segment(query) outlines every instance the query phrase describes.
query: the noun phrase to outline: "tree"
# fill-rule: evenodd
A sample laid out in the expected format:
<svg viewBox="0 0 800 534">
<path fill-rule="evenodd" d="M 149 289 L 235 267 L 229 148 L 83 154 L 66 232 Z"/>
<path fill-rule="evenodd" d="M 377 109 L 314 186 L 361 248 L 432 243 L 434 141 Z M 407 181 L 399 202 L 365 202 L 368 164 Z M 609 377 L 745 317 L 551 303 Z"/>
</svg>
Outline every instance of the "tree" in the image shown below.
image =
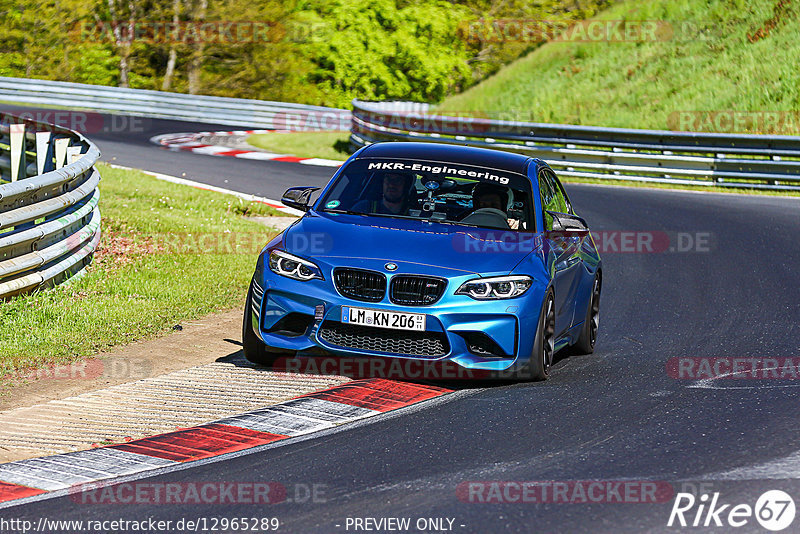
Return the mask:
<svg viewBox="0 0 800 534">
<path fill-rule="evenodd" d="M 135 37 L 135 27 L 139 13 L 138 6 L 133 0 L 124 1 L 120 0 L 107 0 L 107 5 L 110 25 L 114 40 L 115 51 L 119 56 L 119 87 L 129 87 L 129 62 L 133 41 Z M 96 15 L 98 24 L 102 24 L 100 17 Z"/>
<path fill-rule="evenodd" d="M 169 56 L 161 88 L 162 91 L 169 91 L 172 84 L 177 58 L 177 43 L 171 42 L 169 49 Z M 173 0 L 172 7 L 172 21 L 176 28 L 179 24 L 180 20 L 181 0 Z"/>
</svg>

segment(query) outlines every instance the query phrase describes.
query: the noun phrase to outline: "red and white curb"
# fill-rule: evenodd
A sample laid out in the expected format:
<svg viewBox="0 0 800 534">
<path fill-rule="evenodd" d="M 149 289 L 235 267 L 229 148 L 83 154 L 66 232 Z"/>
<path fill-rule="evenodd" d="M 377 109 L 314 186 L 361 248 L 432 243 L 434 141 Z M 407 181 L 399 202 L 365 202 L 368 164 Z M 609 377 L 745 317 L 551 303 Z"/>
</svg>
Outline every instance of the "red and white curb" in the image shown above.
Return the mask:
<svg viewBox="0 0 800 534">
<path fill-rule="evenodd" d="M 80 491 L 78 486 L 92 482 L 107 481 L 158 469 L 160 473 L 193 461 L 208 459 L 315 432 L 423 402 L 453 392 L 441 387 L 379 379 L 362 379 L 305 395 L 266 408 L 193 427 L 124 443 L 88 450 L 13 462 L 0 465 L 0 508 L 40 499 L 49 492 Z"/>
<path fill-rule="evenodd" d="M 223 188 L 218 187 L 187 179 L 164 174 L 110 163 L 106 163 L 109 167 L 126 170 L 137 171 L 162 181 L 189 186 L 198 189 L 231 195 L 249 202 L 256 202 L 265 204 L 281 212 L 298 217 L 303 215 L 304 212 L 284 205 L 280 201 Z"/>
<path fill-rule="evenodd" d="M 344 161 L 319 158 L 303 158 L 286 154 L 273 153 L 257 150 L 235 149 L 229 146 L 204 143 L 201 139 L 211 137 L 240 136 L 276 132 L 276 130 L 237 130 L 235 131 L 225 131 L 164 134 L 152 137 L 150 141 L 170 150 L 179 151 L 189 151 L 195 153 L 208 155 L 234 157 L 255 160 L 292 162 L 309 165 L 332 167 L 339 167 Z"/>
</svg>

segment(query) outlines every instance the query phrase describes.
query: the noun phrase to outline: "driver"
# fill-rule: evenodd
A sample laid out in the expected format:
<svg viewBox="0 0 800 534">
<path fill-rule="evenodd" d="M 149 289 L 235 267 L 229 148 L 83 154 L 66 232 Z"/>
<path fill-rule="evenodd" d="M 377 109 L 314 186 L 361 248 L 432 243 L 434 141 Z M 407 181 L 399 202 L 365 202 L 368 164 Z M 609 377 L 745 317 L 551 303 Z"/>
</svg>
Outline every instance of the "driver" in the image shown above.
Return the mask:
<svg viewBox="0 0 800 534">
<path fill-rule="evenodd" d="M 478 183 L 473 189 L 472 193 L 473 205 L 474 210 L 485 208 L 494 208 L 506 213 L 508 202 L 508 194 L 505 188 L 491 184 L 485 183 Z"/>
<path fill-rule="evenodd" d="M 405 214 L 407 210 L 409 191 L 413 179 L 412 175 L 390 172 L 383 174 L 381 199 L 372 201 L 365 199 L 355 204 L 352 209 L 359 212 L 394 215 Z"/>
<path fill-rule="evenodd" d="M 472 193 L 472 198 L 473 212 L 479 209 L 487 208 L 491 208 L 499 210 L 505 214 L 507 213 L 508 201 L 509 197 L 507 189 L 497 185 L 481 182 L 474 187 Z M 507 219 L 510 229 L 518 229 L 520 222 L 516 219 Z"/>
</svg>

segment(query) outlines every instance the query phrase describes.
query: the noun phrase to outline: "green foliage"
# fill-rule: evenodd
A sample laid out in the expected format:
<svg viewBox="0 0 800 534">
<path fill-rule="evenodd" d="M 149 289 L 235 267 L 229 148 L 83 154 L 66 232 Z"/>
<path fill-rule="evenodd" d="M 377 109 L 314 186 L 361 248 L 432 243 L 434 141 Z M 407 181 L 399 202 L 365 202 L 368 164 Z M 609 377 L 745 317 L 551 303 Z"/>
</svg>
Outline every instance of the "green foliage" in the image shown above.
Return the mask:
<svg viewBox="0 0 800 534">
<path fill-rule="evenodd" d="M 440 1 L 414 2 L 400 8 L 394 0 L 319 0 L 306 2 L 300 15 L 311 21 L 314 14 L 331 27 L 329 38 L 312 43 L 310 55 L 315 68 L 306 78 L 321 90 L 330 104 L 345 105 L 354 97 L 365 99 L 401 99 L 427 101 L 439 100 L 449 93 L 460 89 L 471 77 L 465 43 L 456 38 L 458 22 L 469 15 L 466 9 Z"/>
<path fill-rule="evenodd" d="M 118 83 L 119 75 L 118 67 L 119 57 L 115 55 L 109 46 L 100 44 L 84 46 L 73 54 L 73 60 L 72 81 L 83 83 L 99 85 L 115 85 Z"/>
<path fill-rule="evenodd" d="M 175 0 L 145 0 L 137 3 L 118 0 L 9 0 L 0 9 L 0 75 L 55 79 L 105 85 L 120 85 L 124 80 L 121 64 L 126 60 L 129 87 L 161 89 L 171 51 L 177 55 L 170 90 L 187 92 L 194 53 L 200 58 L 197 71 L 198 93 L 341 106 L 347 106 L 352 98 L 373 99 L 405 99 L 434 102 L 470 86 L 539 43 L 492 43 L 467 39 L 463 29 L 476 19 L 560 17 L 570 19 L 588 15 L 611 0 L 415 0 L 269 0 L 254 2 L 239 0 L 209 0 L 205 15 L 198 20 L 201 0 L 178 0 L 175 13 Z M 175 41 L 163 37 L 116 40 L 111 30 L 115 22 L 124 27 L 128 18 L 146 26 L 171 21 L 176 14 L 181 23 L 257 21 L 268 24 L 272 30 L 260 38 L 198 43 L 185 36 Z"/>
<path fill-rule="evenodd" d="M 463 93 L 446 99 L 438 109 L 442 111 L 479 111 L 500 118 L 546 122 L 641 128 L 698 130 L 697 126 L 676 127 L 676 117 L 680 112 L 741 110 L 754 112 L 767 111 L 800 111 L 800 72 L 797 68 L 797 59 L 800 55 L 800 27 L 796 24 L 800 8 L 792 4 L 776 15 L 776 0 L 654 0 L 650 2 L 626 1 L 604 12 L 600 18 L 607 20 L 665 21 L 670 32 L 663 34 L 661 40 L 640 42 L 550 43 L 502 69 L 495 75 Z M 752 42 L 752 36 L 774 18 L 775 24 L 765 37 Z M 755 125 L 740 131 L 767 132 L 764 128 Z"/>
</svg>

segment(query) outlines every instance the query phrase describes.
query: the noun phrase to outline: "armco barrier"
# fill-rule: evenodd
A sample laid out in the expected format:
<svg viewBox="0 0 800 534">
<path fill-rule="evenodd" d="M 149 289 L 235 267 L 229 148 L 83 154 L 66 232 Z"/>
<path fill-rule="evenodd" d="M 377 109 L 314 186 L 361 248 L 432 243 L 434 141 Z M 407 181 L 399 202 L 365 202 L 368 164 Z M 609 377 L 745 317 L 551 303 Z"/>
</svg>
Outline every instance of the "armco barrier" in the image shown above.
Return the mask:
<svg viewBox="0 0 800 534">
<path fill-rule="evenodd" d="M 89 264 L 100 239 L 100 213 L 98 208 L 100 175 L 94 166 L 101 154 L 96 146 L 77 132 L 42 122 L 21 119 L 13 115 L 0 112 L 0 299 L 63 281 Z"/>
<path fill-rule="evenodd" d="M 355 148 L 381 141 L 419 141 L 452 143 L 517 152 L 543 159 L 556 169 L 561 176 L 591 179 L 605 179 L 742 188 L 786 190 L 800 190 L 800 137 L 699 133 L 611 128 L 505 121 L 466 117 L 452 117 L 427 114 L 428 106 L 406 102 L 365 102 L 354 99 L 350 142 Z"/>
<path fill-rule="evenodd" d="M 0 101 L 46 106 L 55 105 L 68 108 L 85 109 L 97 112 L 210 123 L 268 129 L 311 130 L 348 130 L 350 122 L 350 112 L 342 109 L 287 103 L 167 92 L 31 79 L 0 77 Z"/>
</svg>

